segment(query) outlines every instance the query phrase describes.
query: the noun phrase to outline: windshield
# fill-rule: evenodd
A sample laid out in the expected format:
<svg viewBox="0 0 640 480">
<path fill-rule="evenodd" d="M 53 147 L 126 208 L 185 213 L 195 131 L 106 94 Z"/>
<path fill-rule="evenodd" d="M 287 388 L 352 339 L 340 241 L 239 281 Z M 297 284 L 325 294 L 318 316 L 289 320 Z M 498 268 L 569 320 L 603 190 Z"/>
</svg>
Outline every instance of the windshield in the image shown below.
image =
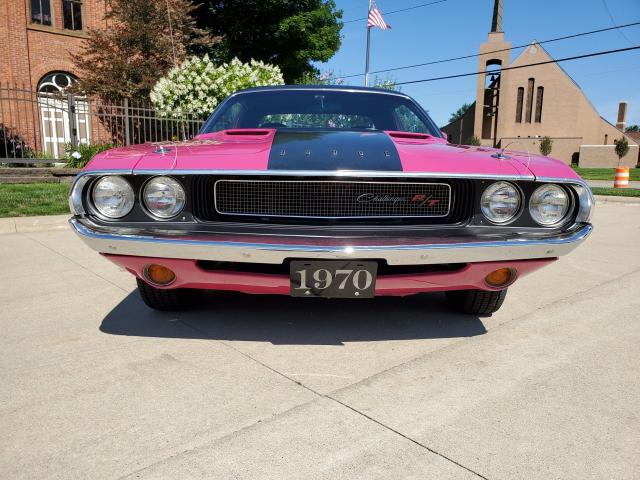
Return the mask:
<svg viewBox="0 0 640 480">
<path fill-rule="evenodd" d="M 439 137 L 440 133 L 437 127 L 424 111 L 414 101 L 399 95 L 354 91 L 310 90 L 284 90 L 245 92 L 232 97 L 221 105 L 206 122 L 201 133 L 209 133 L 227 129 L 270 128 L 293 130 L 380 130 L 403 131 L 428 134 Z"/>
</svg>

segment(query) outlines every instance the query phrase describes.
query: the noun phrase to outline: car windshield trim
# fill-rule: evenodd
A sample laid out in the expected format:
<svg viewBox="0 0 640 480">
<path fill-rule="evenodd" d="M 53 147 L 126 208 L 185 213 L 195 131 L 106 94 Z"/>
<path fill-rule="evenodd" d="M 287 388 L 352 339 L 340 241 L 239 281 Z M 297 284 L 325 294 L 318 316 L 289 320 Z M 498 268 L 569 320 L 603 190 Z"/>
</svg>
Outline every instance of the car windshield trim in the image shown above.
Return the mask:
<svg viewBox="0 0 640 480">
<path fill-rule="evenodd" d="M 293 131 L 323 130 L 330 131 L 401 131 L 427 134 L 436 137 L 442 137 L 440 130 L 426 112 L 410 97 L 399 92 L 342 88 L 326 88 L 282 87 L 280 88 L 260 88 L 236 92 L 223 101 L 204 124 L 199 133 L 203 134 L 232 129 L 272 128 Z"/>
</svg>

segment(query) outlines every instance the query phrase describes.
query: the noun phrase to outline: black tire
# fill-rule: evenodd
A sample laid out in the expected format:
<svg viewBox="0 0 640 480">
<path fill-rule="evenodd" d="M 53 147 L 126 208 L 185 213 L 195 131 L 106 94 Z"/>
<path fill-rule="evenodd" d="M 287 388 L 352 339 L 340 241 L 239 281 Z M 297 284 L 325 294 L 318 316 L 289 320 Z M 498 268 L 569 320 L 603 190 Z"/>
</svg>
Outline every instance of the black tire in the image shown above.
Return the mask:
<svg viewBox="0 0 640 480">
<path fill-rule="evenodd" d="M 182 310 L 186 309 L 190 307 L 199 300 L 202 295 L 202 290 L 186 289 L 158 289 L 137 278 L 137 282 L 138 290 L 142 299 L 146 305 L 153 309 L 165 311 Z"/>
<path fill-rule="evenodd" d="M 507 289 L 499 291 L 467 290 L 450 291 L 446 292 L 448 303 L 455 309 L 463 313 L 479 315 L 488 315 L 494 313 L 500 309 L 506 297 Z"/>
</svg>

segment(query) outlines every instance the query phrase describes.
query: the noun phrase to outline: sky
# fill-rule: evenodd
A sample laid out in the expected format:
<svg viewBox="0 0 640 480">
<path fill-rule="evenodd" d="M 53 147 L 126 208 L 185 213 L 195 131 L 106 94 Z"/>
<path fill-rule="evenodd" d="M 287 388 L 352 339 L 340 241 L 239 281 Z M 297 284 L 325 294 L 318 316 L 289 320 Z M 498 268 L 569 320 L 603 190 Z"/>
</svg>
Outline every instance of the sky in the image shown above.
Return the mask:
<svg viewBox="0 0 640 480">
<path fill-rule="evenodd" d="M 371 71 L 478 53 L 478 46 L 486 40 L 490 28 L 494 0 L 446 0 L 440 3 L 390 15 L 383 13 L 426 3 L 434 0 L 377 0 L 377 4 L 391 30 L 372 29 L 371 46 Z M 516 45 L 640 21 L 640 0 L 504 0 L 503 25 L 506 40 Z M 560 64 L 581 87 L 601 115 L 615 125 L 619 101 L 628 101 L 627 125 L 640 124 L 640 49 L 603 56 L 567 62 Z M 336 76 L 364 73 L 366 38 L 366 20 L 347 21 L 366 17 L 368 0 L 335 0 L 338 8 L 343 10 L 342 46 L 329 62 L 316 64 L 321 72 L 332 71 Z M 476 77 L 452 79 L 402 86 L 401 90 L 415 98 L 440 126 L 447 124 L 449 115 L 463 104 L 475 101 Z M 559 58 L 640 45 L 640 25 L 543 45 L 554 58 Z M 404 81 L 478 71 L 477 58 L 398 71 L 379 75 L 382 80 Z M 363 85 L 363 76 L 345 80 L 347 84 Z M 511 51 L 512 59 L 523 50 Z"/>
</svg>

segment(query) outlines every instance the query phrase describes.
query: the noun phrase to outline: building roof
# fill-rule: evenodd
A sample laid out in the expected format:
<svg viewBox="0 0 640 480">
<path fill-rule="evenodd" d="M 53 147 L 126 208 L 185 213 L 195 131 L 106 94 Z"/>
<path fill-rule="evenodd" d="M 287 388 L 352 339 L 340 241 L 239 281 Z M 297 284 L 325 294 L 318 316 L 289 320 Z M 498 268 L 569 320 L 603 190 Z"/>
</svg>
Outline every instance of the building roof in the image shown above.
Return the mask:
<svg viewBox="0 0 640 480">
<path fill-rule="evenodd" d="M 627 136 L 634 140 L 635 142 L 640 144 L 640 131 L 632 132 L 626 131 L 625 134 Z"/>
</svg>

